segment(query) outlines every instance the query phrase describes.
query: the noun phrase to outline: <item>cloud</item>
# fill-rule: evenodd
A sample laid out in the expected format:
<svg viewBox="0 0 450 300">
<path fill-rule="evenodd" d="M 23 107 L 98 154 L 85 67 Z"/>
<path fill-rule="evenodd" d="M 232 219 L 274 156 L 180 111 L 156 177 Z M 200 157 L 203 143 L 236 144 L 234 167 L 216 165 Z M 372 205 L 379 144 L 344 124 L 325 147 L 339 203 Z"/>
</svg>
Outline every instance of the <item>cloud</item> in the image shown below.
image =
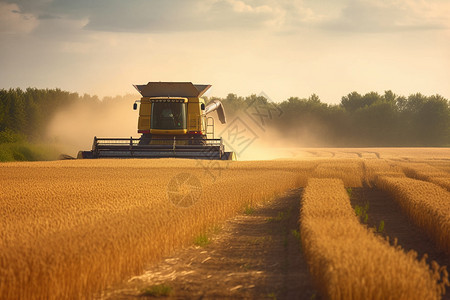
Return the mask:
<svg viewBox="0 0 450 300">
<path fill-rule="evenodd" d="M 332 3 L 318 0 L 178 0 L 162 1 L 134 0 L 125 1 L 119 0 L 0 0 L 3 6 L 10 5 L 9 14 L 14 14 L 11 10 L 17 10 L 22 17 L 26 16 L 38 20 L 64 19 L 69 20 L 87 20 L 83 29 L 91 31 L 149 33 L 170 32 L 244 30 L 260 30 L 276 32 L 295 32 L 303 28 L 307 28 L 356 32 L 383 32 L 409 30 L 440 29 L 450 28 L 450 1 L 443 0 L 336 0 Z M 7 28 L 20 27 L 17 20 L 10 24 Z"/>
<path fill-rule="evenodd" d="M 337 18 L 331 19 L 321 24 L 322 28 L 334 30 L 360 32 L 376 32 L 407 31 L 437 29 L 448 29 L 450 26 L 450 3 L 445 1 L 437 0 L 432 1 L 416 0 L 349 0 L 342 9 L 340 14 Z"/>
<path fill-rule="evenodd" d="M 15 4 L 24 12 L 31 14 L 40 19 L 89 19 L 85 29 L 96 31 L 152 33 L 153 32 L 172 32 L 218 30 L 230 30 L 281 29 L 289 23 L 295 24 L 300 20 L 311 18 L 312 12 L 302 6 L 302 1 L 298 1 L 294 4 L 287 0 L 278 1 L 274 0 L 184 0 L 158 1 L 136 0 L 123 1 L 119 0 L 79 0 L 75 1 L 69 0 L 0 0 Z"/>
<path fill-rule="evenodd" d="M 0 33 L 5 34 L 21 34 L 30 32 L 38 25 L 38 21 L 32 14 L 22 13 L 18 5 L 5 3 L 0 2 Z"/>
<path fill-rule="evenodd" d="M 142 0 L 135 0 L 124 3 L 118 4 L 113 7 L 96 11 L 89 16 L 89 22 L 86 28 L 90 30 L 111 31 L 136 32 L 172 32 L 218 30 L 225 30 L 238 28 L 242 30 L 264 28 L 272 21 L 278 17 L 278 10 L 267 5 L 257 5 L 238 0 L 214 0 L 210 1 L 188 0 L 175 0 L 163 2 L 150 2 Z"/>
</svg>

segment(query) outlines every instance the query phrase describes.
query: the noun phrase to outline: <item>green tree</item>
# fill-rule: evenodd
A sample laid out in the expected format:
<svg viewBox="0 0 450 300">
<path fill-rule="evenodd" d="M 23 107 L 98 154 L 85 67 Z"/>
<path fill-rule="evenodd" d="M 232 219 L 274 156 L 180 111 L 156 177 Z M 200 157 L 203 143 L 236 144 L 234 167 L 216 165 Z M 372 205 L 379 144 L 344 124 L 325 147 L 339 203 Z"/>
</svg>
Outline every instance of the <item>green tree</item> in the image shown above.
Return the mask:
<svg viewBox="0 0 450 300">
<path fill-rule="evenodd" d="M 414 118 L 414 127 L 418 135 L 420 145 L 429 146 L 433 146 L 450 145 L 450 116 L 449 101 L 438 95 L 428 97 L 428 100 L 421 105 Z"/>
<path fill-rule="evenodd" d="M 9 112 L 10 118 L 8 126 L 10 128 L 14 131 L 18 133 L 23 132 L 25 128 L 27 122 L 26 118 L 25 103 L 25 99 L 22 90 L 17 89 L 12 91 L 12 96 L 10 99 L 10 108 Z"/>
<path fill-rule="evenodd" d="M 341 101 L 341 105 L 346 111 L 353 112 L 359 108 L 363 107 L 362 106 L 362 96 L 358 93 L 355 91 L 346 96 L 342 97 Z"/>
</svg>

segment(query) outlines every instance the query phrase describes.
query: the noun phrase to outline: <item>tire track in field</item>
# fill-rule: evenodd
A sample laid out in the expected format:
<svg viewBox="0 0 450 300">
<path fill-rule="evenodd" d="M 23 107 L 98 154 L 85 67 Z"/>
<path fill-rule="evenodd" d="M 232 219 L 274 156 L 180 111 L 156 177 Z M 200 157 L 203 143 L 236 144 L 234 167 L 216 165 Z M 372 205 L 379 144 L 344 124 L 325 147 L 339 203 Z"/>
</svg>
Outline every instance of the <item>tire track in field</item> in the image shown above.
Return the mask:
<svg viewBox="0 0 450 300">
<path fill-rule="evenodd" d="M 228 221 L 223 228 L 220 233 L 214 235 L 210 244 L 204 247 L 192 247 L 182 250 L 149 269 L 142 275 L 133 278 L 119 287 L 105 292 L 101 298 L 108 299 L 134 299 L 142 297 L 142 290 L 147 287 L 162 284 L 173 288 L 168 298 L 175 299 L 204 299 L 227 298 L 237 299 L 241 298 L 262 299 L 320 299 L 312 284 L 306 262 L 303 257 L 298 236 L 299 226 L 300 199 L 302 188 L 288 192 L 264 207 L 257 208 L 247 214 L 240 215 Z"/>
<path fill-rule="evenodd" d="M 352 188 L 351 195 L 351 203 L 354 208 L 357 205 L 364 207 L 369 202 L 368 217 L 367 226 L 378 228 L 381 221 L 384 221 L 384 230 L 381 234 L 384 236 L 389 236 L 392 245 L 394 238 L 398 238 L 398 244 L 407 252 L 414 249 L 418 254 L 418 259 L 422 258 L 424 254 L 428 255 L 427 262 L 435 261 L 441 266 L 450 266 L 450 258 L 445 252 L 438 249 L 432 240 L 428 238 L 427 234 L 410 221 L 408 217 L 402 211 L 400 207 L 392 197 L 387 193 L 375 188 L 362 187 L 364 188 Z M 450 299 L 450 289 L 448 286 L 446 292 L 442 299 Z"/>
</svg>

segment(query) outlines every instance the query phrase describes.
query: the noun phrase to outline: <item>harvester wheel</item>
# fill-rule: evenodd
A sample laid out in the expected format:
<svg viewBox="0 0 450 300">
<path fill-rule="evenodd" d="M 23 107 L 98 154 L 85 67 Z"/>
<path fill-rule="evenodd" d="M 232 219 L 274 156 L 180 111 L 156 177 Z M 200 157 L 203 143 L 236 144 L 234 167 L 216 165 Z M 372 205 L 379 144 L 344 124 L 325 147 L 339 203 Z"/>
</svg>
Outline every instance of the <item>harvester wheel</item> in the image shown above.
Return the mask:
<svg viewBox="0 0 450 300">
<path fill-rule="evenodd" d="M 222 157 L 222 160 L 230 160 L 234 161 L 236 160 L 236 156 L 234 152 L 230 151 L 232 152 L 225 152 Z"/>
<path fill-rule="evenodd" d="M 151 140 L 152 136 L 151 134 L 142 134 L 141 138 L 139 139 L 139 143 L 137 144 L 142 145 L 149 145 Z"/>
<path fill-rule="evenodd" d="M 91 151 L 79 151 L 77 155 L 77 159 L 90 159 L 94 158 L 93 152 Z"/>
</svg>

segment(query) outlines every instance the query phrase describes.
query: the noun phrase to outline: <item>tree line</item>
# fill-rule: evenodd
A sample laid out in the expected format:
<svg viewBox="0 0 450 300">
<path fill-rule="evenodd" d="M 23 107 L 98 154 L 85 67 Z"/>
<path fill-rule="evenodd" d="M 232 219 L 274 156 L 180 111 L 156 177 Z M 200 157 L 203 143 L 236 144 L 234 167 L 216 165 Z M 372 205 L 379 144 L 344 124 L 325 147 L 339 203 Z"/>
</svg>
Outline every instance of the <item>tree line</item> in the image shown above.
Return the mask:
<svg viewBox="0 0 450 300">
<path fill-rule="evenodd" d="M 396 95 L 391 90 L 382 94 L 371 92 L 364 95 L 354 92 L 342 97 L 340 103 L 334 105 L 321 102 L 320 98 L 314 94 L 307 98 L 291 97 L 281 103 L 274 103 L 261 96 L 252 95 L 244 98 L 231 93 L 225 98 L 211 97 L 208 101 L 218 99 L 222 101 L 230 119 L 256 103 L 269 105 L 280 113 L 267 124 L 281 137 L 288 139 L 302 146 L 368 147 L 383 146 L 450 146 L 450 101 L 439 95 L 426 96 L 419 93 L 410 95 L 408 97 Z M 47 127 L 57 112 L 76 104 L 85 105 L 87 109 L 103 110 L 115 104 L 123 109 L 131 109 L 132 102 L 140 97 L 133 95 L 106 97 L 101 100 L 96 96 L 68 92 L 58 89 L 43 89 L 29 88 L 25 90 L 19 89 L 0 89 L 0 143 L 13 142 L 21 138 L 30 141 L 44 140 Z"/>
<path fill-rule="evenodd" d="M 389 90 L 382 94 L 375 92 L 370 92 L 364 95 L 354 92 L 342 97 L 339 104 L 334 105 L 321 102 L 319 97 L 314 94 L 307 98 L 291 97 L 280 103 L 273 103 L 261 96 L 239 97 L 233 93 L 224 98 L 214 98 L 222 101 L 228 114 L 234 116 L 247 107 L 260 103 L 264 111 L 264 103 L 269 104 L 275 108 L 274 115 L 268 122 L 271 128 L 276 129 L 277 135 L 288 140 L 296 141 L 298 145 L 311 146 L 349 147 L 406 146 L 416 147 L 421 146 L 450 146 L 450 101 L 439 95 L 426 96 L 419 93 L 413 94 L 407 97 L 397 95 Z"/>
<path fill-rule="evenodd" d="M 28 88 L 25 90 L 18 88 L 16 89 L 0 89 L 0 143 L 15 142 L 19 141 L 38 142 L 46 141 L 47 137 L 46 135 L 47 129 L 54 116 L 59 112 L 65 110 L 69 110 L 73 107 L 78 106 L 85 107 L 86 110 L 91 110 L 102 112 L 109 108 L 119 106 L 123 109 L 130 109 L 133 102 L 137 97 L 133 95 L 129 95 L 112 97 L 104 97 L 101 101 L 96 95 L 92 96 L 87 94 L 81 95 L 77 93 L 70 92 L 59 89 L 46 89 Z"/>
</svg>

